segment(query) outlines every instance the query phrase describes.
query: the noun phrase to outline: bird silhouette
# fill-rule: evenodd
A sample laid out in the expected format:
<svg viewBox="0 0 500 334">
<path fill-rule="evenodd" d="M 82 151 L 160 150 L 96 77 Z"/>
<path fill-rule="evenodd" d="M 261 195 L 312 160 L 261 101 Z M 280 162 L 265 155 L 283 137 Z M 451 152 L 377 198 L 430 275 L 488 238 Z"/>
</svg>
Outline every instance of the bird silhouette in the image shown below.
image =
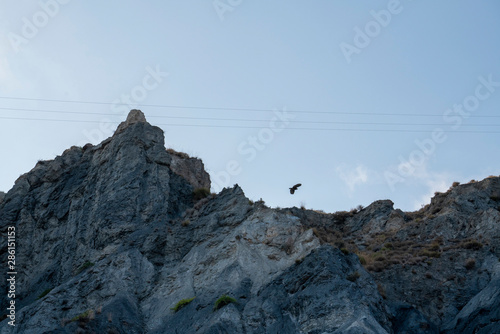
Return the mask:
<svg viewBox="0 0 500 334">
<path fill-rule="evenodd" d="M 293 186 L 294 187 L 289 188 L 290 190 L 290 194 L 294 194 L 294 193 L 298 188 L 299 187 L 302 185 L 300 183 Z"/>
</svg>

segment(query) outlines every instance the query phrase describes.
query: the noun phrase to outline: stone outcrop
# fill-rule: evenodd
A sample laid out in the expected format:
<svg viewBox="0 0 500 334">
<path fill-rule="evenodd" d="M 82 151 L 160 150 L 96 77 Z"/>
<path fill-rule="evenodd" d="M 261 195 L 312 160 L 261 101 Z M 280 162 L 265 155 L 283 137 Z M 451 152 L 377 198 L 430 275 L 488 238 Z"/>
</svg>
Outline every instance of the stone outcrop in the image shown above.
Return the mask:
<svg viewBox="0 0 500 334">
<path fill-rule="evenodd" d="M 202 161 L 196 158 L 187 157 L 186 154 L 173 151 L 172 149 L 167 150 L 171 155 L 170 169 L 175 173 L 183 177 L 192 185 L 194 189 L 199 189 L 203 188 L 209 190 L 211 185 L 210 178 L 208 174 L 204 169 Z"/>
<path fill-rule="evenodd" d="M 127 117 L 127 118 L 124 122 L 120 123 L 115 132 L 115 135 L 121 132 L 126 128 L 133 124 L 138 123 L 147 123 L 145 116 L 142 112 L 142 111 L 136 109 L 132 109 L 134 110 L 131 110 Z"/>
<path fill-rule="evenodd" d="M 7 194 L 0 194 L 0 229 L 2 233 L 1 258 L 7 257 L 6 237 L 8 226 L 16 226 L 16 262 L 18 266 L 16 300 L 16 327 L 8 326 L 9 317 L 0 323 L 0 333 L 381 333 L 499 333 L 500 285 L 500 177 L 491 177 L 482 181 L 453 187 L 448 192 L 436 195 L 428 206 L 417 212 L 403 212 L 394 208 L 391 201 L 383 200 L 349 212 L 326 213 L 295 208 L 270 209 L 261 202 L 250 202 L 239 185 L 225 189 L 218 194 L 209 194 L 210 180 L 200 160 L 165 148 L 162 130 L 149 124 L 141 111 L 133 110 L 112 137 L 95 146 L 72 147 L 52 161 L 41 161 L 29 172 L 21 176 Z M 0 306 L 5 311 L 9 300 L 3 293 Z M 223 295 L 228 295 L 227 303 L 215 303 Z M 1 280 L 0 287 L 6 292 L 6 280 Z"/>
</svg>

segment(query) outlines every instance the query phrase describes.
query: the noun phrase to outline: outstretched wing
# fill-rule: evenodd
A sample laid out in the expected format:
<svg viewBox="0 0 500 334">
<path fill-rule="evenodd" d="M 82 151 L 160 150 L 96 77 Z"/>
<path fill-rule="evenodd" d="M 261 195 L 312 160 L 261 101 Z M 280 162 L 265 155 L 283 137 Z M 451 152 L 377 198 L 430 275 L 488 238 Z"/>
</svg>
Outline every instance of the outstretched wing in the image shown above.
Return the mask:
<svg viewBox="0 0 500 334">
<path fill-rule="evenodd" d="M 300 183 L 295 185 L 292 187 L 288 189 L 290 189 L 290 193 L 293 194 L 294 194 L 295 190 L 298 190 L 296 189 L 302 185 Z"/>
</svg>

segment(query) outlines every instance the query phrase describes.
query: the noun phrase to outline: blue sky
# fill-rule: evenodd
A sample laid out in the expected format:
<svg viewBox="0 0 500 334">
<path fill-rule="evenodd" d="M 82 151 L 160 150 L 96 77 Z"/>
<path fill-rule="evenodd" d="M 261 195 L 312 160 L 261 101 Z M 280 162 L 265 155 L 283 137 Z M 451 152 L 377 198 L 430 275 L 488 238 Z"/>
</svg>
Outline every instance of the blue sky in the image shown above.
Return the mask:
<svg viewBox="0 0 500 334">
<path fill-rule="evenodd" d="M 455 181 L 466 182 L 500 174 L 500 19 L 499 1 L 321 1 L 250 1 L 240 0 L 192 1 L 112 1 L 45 0 L 17 2 L 11 1 L 0 3 L 0 154 L 1 160 L 0 191 L 8 191 L 20 175 L 32 169 L 38 160 L 52 159 L 73 145 L 96 144 L 109 136 L 131 108 L 141 108 L 149 122 L 164 129 L 167 146 L 202 159 L 212 177 L 213 191 L 238 183 L 250 199 L 262 199 L 272 207 L 300 206 L 330 212 L 365 206 L 378 199 L 392 199 L 398 209 L 413 210 L 428 202 L 435 191 L 444 191 Z M 292 197 L 287 188 L 298 182 L 304 184 Z"/>
</svg>

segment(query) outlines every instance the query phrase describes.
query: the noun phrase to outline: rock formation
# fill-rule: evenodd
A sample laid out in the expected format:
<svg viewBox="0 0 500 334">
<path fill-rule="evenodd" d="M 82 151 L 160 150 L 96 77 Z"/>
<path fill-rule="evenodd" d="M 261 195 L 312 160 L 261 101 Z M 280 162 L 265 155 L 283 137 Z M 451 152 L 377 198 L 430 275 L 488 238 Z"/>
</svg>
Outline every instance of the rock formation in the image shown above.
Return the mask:
<svg viewBox="0 0 500 334">
<path fill-rule="evenodd" d="M 270 209 L 261 202 L 251 202 L 237 185 L 209 195 L 210 180 L 200 160 L 165 148 L 163 130 L 149 124 L 141 111 L 133 110 L 112 137 L 95 146 L 73 147 L 51 161 L 40 161 L 33 170 L 21 176 L 7 194 L 0 194 L 0 229 L 2 233 L 1 258 L 7 259 L 7 233 L 9 225 L 16 227 L 16 327 L 11 327 L 4 315 L 0 324 L 0 333 L 423 333 L 500 333 L 500 177 L 491 177 L 481 181 L 453 187 L 448 192 L 436 195 L 428 206 L 417 212 L 395 210 L 390 200 L 378 201 L 363 209 L 330 214 L 297 208 Z M 10 300 L 4 292 L 1 297 L 1 308 L 6 310 Z M 7 282 L 4 278 L 0 284 L 3 291 L 7 291 Z"/>
</svg>

